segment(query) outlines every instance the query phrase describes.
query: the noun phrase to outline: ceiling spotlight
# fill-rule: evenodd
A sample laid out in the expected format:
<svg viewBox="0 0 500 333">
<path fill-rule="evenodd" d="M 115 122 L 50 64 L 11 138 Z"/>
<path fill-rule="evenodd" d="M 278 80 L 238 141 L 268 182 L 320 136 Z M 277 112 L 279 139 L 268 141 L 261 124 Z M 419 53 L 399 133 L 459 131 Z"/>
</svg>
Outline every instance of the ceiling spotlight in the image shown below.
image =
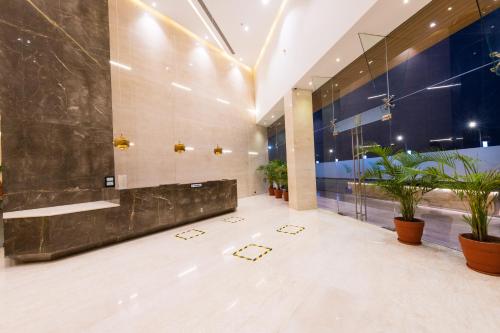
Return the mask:
<svg viewBox="0 0 500 333">
<path fill-rule="evenodd" d="M 362 70 L 361 69 L 359 73 L 362 74 L 363 74 L 364 71 Z"/>
<path fill-rule="evenodd" d="M 336 58 L 336 62 L 340 62 L 340 58 Z"/>
<path fill-rule="evenodd" d="M 432 28 L 436 27 L 437 24 L 435 22 L 431 22 L 429 25 L 430 28 Z"/>
<path fill-rule="evenodd" d="M 243 58 L 241 57 L 239 57 L 239 61 L 242 62 L 243 60 Z"/>
<path fill-rule="evenodd" d="M 245 24 L 241 23 L 241 25 L 244 31 L 247 32 L 249 31 L 249 26 Z"/>
<path fill-rule="evenodd" d="M 267 5 L 268 4 L 270 0 L 261 0 L 263 5 Z"/>
<path fill-rule="evenodd" d="M 311 81 L 309 81 L 308 85 L 309 83 L 309 86 L 312 86 L 313 82 Z"/>
<path fill-rule="evenodd" d="M 409 2 L 409 0 L 404 0 L 403 2 L 404 4 L 408 4 Z"/>
<path fill-rule="evenodd" d="M 336 82 L 335 87 L 338 87 L 338 83 L 337 84 Z"/>
<path fill-rule="evenodd" d="M 371 60 L 367 63 L 370 65 L 375 61 Z"/>
<path fill-rule="evenodd" d="M 191 63 L 189 63 L 189 66 L 192 67 L 194 65 Z"/>
<path fill-rule="evenodd" d="M 157 3 L 156 2 L 152 2 L 152 5 L 155 9 L 157 7 Z"/>
<path fill-rule="evenodd" d="M 448 11 L 450 11 L 454 8 L 450 6 L 449 8 L 448 6 Z"/>
<path fill-rule="evenodd" d="M 274 118 L 276 116 L 272 115 L 271 118 Z"/>
<path fill-rule="evenodd" d="M 206 40 L 210 39 L 209 38 L 208 35 L 205 35 L 204 38 Z"/>
</svg>

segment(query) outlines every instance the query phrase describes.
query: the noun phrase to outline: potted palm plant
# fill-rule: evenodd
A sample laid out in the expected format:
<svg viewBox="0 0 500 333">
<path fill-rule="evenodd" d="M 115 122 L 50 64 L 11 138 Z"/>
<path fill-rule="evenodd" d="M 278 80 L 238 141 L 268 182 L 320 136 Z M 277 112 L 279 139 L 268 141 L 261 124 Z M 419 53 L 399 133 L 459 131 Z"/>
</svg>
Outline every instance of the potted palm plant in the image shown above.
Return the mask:
<svg viewBox="0 0 500 333">
<path fill-rule="evenodd" d="M 276 188 L 274 189 L 275 197 L 275 198 L 280 199 L 282 198 L 283 190 L 282 191 L 283 183 L 282 185 L 283 175 L 283 166 L 285 165 L 283 161 L 278 160 L 274 160 L 270 163 L 272 164 L 274 179 L 276 183 Z"/>
<path fill-rule="evenodd" d="M 401 216 L 393 218 L 399 242 L 411 245 L 420 245 L 424 227 L 424 221 L 415 217 L 416 209 L 424 194 L 434 189 L 436 185 L 437 176 L 422 172 L 428 169 L 423 167 L 423 163 L 432 162 L 436 159 L 432 154 L 407 153 L 402 151 L 394 152 L 392 148 L 388 147 L 374 146 L 366 152 L 372 153 L 380 158 L 364 173 L 363 180 L 369 179 L 373 179 L 378 187 L 393 199 L 399 202 Z"/>
<path fill-rule="evenodd" d="M 281 168 L 281 181 L 283 192 L 283 197 L 284 201 L 289 201 L 288 184 L 288 177 L 287 166 L 285 163 Z"/>
<path fill-rule="evenodd" d="M 274 169 L 275 167 L 272 162 L 269 162 L 268 164 L 262 165 L 257 168 L 257 171 L 261 172 L 266 176 L 265 181 L 266 179 L 269 184 L 268 191 L 268 193 L 271 197 L 275 195 L 274 191 L 275 171 Z"/>
<path fill-rule="evenodd" d="M 287 165 L 284 163 L 280 164 L 282 165 L 277 166 L 276 171 L 277 182 L 280 190 L 283 194 L 281 196 L 277 196 L 275 197 L 279 198 L 283 197 L 285 201 L 288 201 L 288 184 Z"/>
<path fill-rule="evenodd" d="M 470 214 L 463 216 L 464 221 L 471 227 L 471 233 L 460 234 L 459 239 L 468 267 L 476 271 L 492 275 L 500 276 L 500 238 L 492 236 L 488 234 L 488 228 L 490 220 L 489 211 L 500 190 L 500 171 L 495 169 L 486 171 L 480 171 L 475 160 L 463 155 L 456 153 L 454 161 L 458 161 L 461 165 L 463 172 L 459 172 L 454 164 L 451 172 L 447 173 L 445 170 L 445 166 L 442 162 L 436 168 L 432 168 L 428 173 L 438 175 L 444 186 L 453 190 L 459 198 L 465 202 Z"/>
</svg>

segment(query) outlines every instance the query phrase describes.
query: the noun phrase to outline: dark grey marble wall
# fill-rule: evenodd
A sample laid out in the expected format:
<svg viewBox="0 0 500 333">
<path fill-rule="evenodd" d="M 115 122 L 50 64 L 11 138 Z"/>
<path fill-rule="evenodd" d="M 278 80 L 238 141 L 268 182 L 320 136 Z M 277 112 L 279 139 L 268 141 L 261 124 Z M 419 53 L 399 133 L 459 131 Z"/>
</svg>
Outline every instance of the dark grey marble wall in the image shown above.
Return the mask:
<svg viewBox="0 0 500 333">
<path fill-rule="evenodd" d="M 201 183 L 199 187 L 193 187 L 189 184 L 182 184 L 164 185 L 156 187 L 120 190 L 120 206 L 111 208 L 55 216 L 28 218 L 5 219 L 5 255 L 21 261 L 35 261 L 48 260 L 127 239 L 141 236 L 235 210 L 237 206 L 237 185 L 236 180 L 222 180 Z"/>
<path fill-rule="evenodd" d="M 112 117 L 109 57 L 108 4 L 103 0 L 0 0 L 0 102 L 4 193 L 4 211 L 10 211 L 98 200 L 102 199 L 103 177 L 114 174 L 114 163 L 112 141 Z"/>
</svg>

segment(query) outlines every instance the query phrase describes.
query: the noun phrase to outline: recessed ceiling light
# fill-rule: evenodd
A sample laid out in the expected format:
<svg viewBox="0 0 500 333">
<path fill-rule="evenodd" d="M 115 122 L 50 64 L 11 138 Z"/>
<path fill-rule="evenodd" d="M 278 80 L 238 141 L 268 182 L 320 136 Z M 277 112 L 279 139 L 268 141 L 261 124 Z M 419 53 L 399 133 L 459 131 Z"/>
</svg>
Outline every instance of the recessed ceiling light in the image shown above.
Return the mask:
<svg viewBox="0 0 500 333">
<path fill-rule="evenodd" d="M 189 66 L 192 67 L 194 65 L 191 63 L 189 63 Z"/>
<path fill-rule="evenodd" d="M 338 83 L 337 84 L 336 82 L 335 87 L 338 87 Z"/>
<path fill-rule="evenodd" d="M 336 62 L 340 62 L 340 58 L 336 58 Z"/>
<path fill-rule="evenodd" d="M 450 11 L 454 8 L 450 6 L 449 8 L 448 6 L 448 11 Z"/>
<path fill-rule="evenodd" d="M 209 39 L 208 35 L 206 35 L 204 36 L 205 40 L 208 40 Z"/>
<path fill-rule="evenodd" d="M 167 66 L 165 68 L 168 72 L 170 68 Z"/>
<path fill-rule="evenodd" d="M 249 26 L 243 23 L 240 23 L 241 26 L 244 31 L 247 32 L 249 31 Z"/>
<path fill-rule="evenodd" d="M 268 4 L 270 0 L 262 0 L 262 4 L 265 5 L 267 5 Z"/>
<path fill-rule="evenodd" d="M 359 73 L 361 74 L 365 71 L 362 70 L 361 69 Z"/>
<path fill-rule="evenodd" d="M 156 2 L 152 2 L 152 5 L 155 9 L 157 7 L 157 3 Z"/>
<path fill-rule="evenodd" d="M 308 85 L 309 83 L 309 86 L 312 86 L 313 82 L 311 81 L 309 81 Z"/>
<path fill-rule="evenodd" d="M 429 25 L 430 28 L 432 28 L 436 27 L 437 24 L 435 22 L 431 22 Z"/>
<path fill-rule="evenodd" d="M 404 2 L 403 0 L 404 4 L 408 4 L 409 2 L 409 0 L 404 0 Z"/>
<path fill-rule="evenodd" d="M 241 57 L 239 57 L 239 61 L 242 62 L 243 60 L 243 58 Z"/>
<path fill-rule="evenodd" d="M 371 60 L 367 63 L 371 65 L 371 64 L 375 61 Z"/>
<path fill-rule="evenodd" d="M 274 118 L 276 116 L 272 115 L 271 118 Z"/>
</svg>

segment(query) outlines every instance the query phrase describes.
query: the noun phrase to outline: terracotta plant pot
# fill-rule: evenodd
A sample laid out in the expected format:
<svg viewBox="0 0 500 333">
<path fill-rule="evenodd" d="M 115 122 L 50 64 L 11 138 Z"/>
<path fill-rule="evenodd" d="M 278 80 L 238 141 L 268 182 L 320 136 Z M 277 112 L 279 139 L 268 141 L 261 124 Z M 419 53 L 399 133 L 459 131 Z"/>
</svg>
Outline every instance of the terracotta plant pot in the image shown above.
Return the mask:
<svg viewBox="0 0 500 333">
<path fill-rule="evenodd" d="M 284 201 L 289 201 L 289 196 L 288 191 L 285 191 L 284 189 L 283 193 L 283 197 Z"/>
<path fill-rule="evenodd" d="M 489 242 L 485 242 L 477 241 L 472 239 L 472 234 L 467 233 L 465 234 L 460 234 L 459 239 L 468 267 L 475 271 L 491 275 L 500 276 L 500 238 L 497 237 L 489 236 Z"/>
<path fill-rule="evenodd" d="M 395 218 L 394 221 L 395 226 L 398 237 L 398 241 L 404 244 L 411 245 L 420 245 L 424 227 L 425 224 L 423 220 L 417 219 L 411 222 L 404 221 L 400 218 Z"/>
<path fill-rule="evenodd" d="M 281 199 L 282 197 L 282 193 L 284 192 L 280 189 L 275 189 L 274 191 L 276 200 L 277 199 Z"/>
<path fill-rule="evenodd" d="M 271 185 L 268 189 L 268 192 L 270 196 L 274 196 L 275 195 L 274 190 L 274 189 Z"/>
</svg>

